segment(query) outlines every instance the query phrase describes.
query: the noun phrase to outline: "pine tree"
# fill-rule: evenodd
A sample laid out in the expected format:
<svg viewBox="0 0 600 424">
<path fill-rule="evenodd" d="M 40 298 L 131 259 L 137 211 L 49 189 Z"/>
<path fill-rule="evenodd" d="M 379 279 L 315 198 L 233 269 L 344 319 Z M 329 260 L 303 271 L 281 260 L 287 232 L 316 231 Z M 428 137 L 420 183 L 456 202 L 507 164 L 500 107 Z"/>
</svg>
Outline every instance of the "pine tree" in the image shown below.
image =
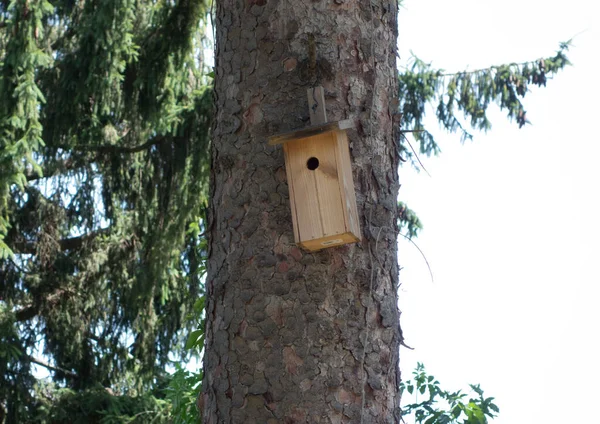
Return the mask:
<svg viewBox="0 0 600 424">
<path fill-rule="evenodd" d="M 212 104 L 203 58 L 208 4 L 201 0 L 166 2 L 119 0 L 81 1 L 14 0 L 0 3 L 0 50 L 1 54 L 0 107 L 0 345 L 0 403 L 9 423 L 31 421 L 43 405 L 31 368 L 34 363 L 50 369 L 53 380 L 75 391 L 106 387 L 115 394 L 140 395 L 160 378 L 167 363 L 180 355 L 181 329 L 193 323 L 187 318 L 201 290 L 202 252 L 199 222 L 207 200 L 208 142 Z"/>
<path fill-rule="evenodd" d="M 210 134 L 213 117 L 211 78 L 205 74 L 206 20 L 210 10 L 206 1 L 153 2 L 124 0 L 66 1 L 16 0 L 0 4 L 0 422 L 79 422 L 169 419 L 164 398 L 166 364 L 185 357 L 182 339 L 194 328 L 187 345 L 203 346 L 202 318 L 205 233 L 210 235 L 205 395 L 202 400 L 206 420 L 293 419 L 398 420 L 397 346 L 402 342 L 396 307 L 397 270 L 395 244 L 398 231 L 410 238 L 419 232 L 421 221 L 403 204 L 397 205 L 397 165 L 406 160 L 418 167 L 418 154 L 437 154 L 439 146 L 422 125 L 427 104 L 433 104 L 442 126 L 470 138 L 468 128 L 489 129 L 486 108 L 496 102 L 521 126 L 528 122 L 521 100 L 530 85 L 544 85 L 549 77 L 568 64 L 565 43 L 554 57 L 527 63 L 498 66 L 478 71 L 449 74 L 417 60 L 397 78 L 395 68 L 396 2 L 373 0 L 370 4 L 220 1 L 216 11 L 215 134 Z M 306 87 L 324 85 L 330 119 L 353 119 L 357 128 L 351 135 L 355 180 L 364 238 L 360 244 L 309 254 L 293 246 L 289 216 L 288 195 L 281 152 L 266 145 L 266 136 L 307 125 Z M 48 369 L 56 385 L 40 384 L 33 374 L 34 364 Z M 207 202 L 209 169 L 212 177 L 208 227 L 203 218 Z M 414 146 L 405 136 L 412 130 Z M 209 155 L 209 137 L 215 142 Z"/>
</svg>

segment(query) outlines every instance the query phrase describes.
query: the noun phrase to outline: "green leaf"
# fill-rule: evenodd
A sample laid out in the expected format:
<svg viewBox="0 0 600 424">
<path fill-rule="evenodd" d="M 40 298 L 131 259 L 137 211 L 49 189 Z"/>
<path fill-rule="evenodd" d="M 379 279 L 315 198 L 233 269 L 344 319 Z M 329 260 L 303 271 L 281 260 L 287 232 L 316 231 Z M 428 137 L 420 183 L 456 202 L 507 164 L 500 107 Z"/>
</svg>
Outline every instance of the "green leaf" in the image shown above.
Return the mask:
<svg viewBox="0 0 600 424">
<path fill-rule="evenodd" d="M 462 410 L 462 405 L 458 404 L 460 405 L 455 406 L 452 410 L 452 415 L 454 418 L 458 418 L 461 414 Z"/>
<path fill-rule="evenodd" d="M 191 332 L 187 340 L 185 345 L 185 349 L 192 349 L 196 344 L 198 340 L 203 334 L 203 330 L 198 329 L 200 330 L 195 330 Z"/>
</svg>

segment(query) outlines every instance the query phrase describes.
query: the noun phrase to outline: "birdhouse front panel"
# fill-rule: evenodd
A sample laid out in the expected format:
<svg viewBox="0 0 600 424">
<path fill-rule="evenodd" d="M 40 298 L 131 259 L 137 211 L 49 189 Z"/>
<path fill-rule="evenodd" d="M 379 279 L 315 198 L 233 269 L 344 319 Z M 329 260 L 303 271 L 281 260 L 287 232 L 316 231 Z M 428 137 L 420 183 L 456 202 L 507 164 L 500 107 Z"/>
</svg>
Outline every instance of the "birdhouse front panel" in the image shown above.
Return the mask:
<svg viewBox="0 0 600 424">
<path fill-rule="evenodd" d="M 318 250 L 328 247 L 359 241 L 360 235 L 347 138 L 344 130 L 335 130 L 308 137 L 295 139 L 284 144 L 287 177 L 289 189 L 295 239 L 300 246 L 308 250 Z"/>
</svg>

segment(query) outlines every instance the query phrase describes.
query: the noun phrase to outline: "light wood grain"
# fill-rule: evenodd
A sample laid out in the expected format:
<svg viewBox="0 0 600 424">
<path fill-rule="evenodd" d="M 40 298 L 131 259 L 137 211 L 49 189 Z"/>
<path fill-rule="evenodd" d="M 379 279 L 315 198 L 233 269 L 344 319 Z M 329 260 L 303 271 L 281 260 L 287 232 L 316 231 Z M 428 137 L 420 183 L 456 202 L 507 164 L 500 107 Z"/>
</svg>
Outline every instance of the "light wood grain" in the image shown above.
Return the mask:
<svg viewBox="0 0 600 424">
<path fill-rule="evenodd" d="M 344 217 L 347 232 L 354 234 L 359 240 L 361 236 L 360 227 L 356 202 L 355 191 L 353 180 L 352 167 L 348 141 L 346 132 L 337 130 L 336 132 L 336 156 L 339 167 L 339 173 L 343 176 L 340 180 L 342 191 L 342 198 Z"/>
<path fill-rule="evenodd" d="M 321 250 L 327 248 L 334 247 L 346 244 L 355 243 L 361 240 L 352 233 L 345 233 L 322 238 L 300 242 L 298 245 L 303 248 L 310 251 L 316 251 Z"/>
<path fill-rule="evenodd" d="M 360 229 L 358 221 L 347 138 L 345 132 L 338 130 L 289 142 L 284 145 L 285 158 L 295 239 L 298 244 L 308 250 L 317 250 L 342 244 L 351 243 L 360 240 Z M 307 163 L 310 158 L 318 158 L 319 164 L 315 170 L 308 169 Z"/>
<path fill-rule="evenodd" d="M 292 186 L 291 193 L 292 207 L 295 212 L 298 237 L 298 242 L 346 232 L 343 217 L 343 206 L 338 176 L 335 150 L 336 142 L 334 133 L 330 132 L 325 134 L 296 141 L 285 145 L 287 161 L 288 177 L 288 185 Z M 308 170 L 307 161 L 313 157 L 319 159 L 319 167 L 314 170 Z"/>
</svg>

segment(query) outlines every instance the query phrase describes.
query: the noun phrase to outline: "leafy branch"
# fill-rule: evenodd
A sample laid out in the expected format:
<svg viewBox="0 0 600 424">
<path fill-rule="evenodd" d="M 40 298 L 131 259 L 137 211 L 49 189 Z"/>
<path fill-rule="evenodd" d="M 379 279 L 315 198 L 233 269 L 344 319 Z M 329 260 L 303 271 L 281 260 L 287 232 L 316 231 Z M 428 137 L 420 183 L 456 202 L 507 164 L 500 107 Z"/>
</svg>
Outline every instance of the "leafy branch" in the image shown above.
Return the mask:
<svg viewBox="0 0 600 424">
<path fill-rule="evenodd" d="M 402 406 L 402 416 L 406 417 L 414 415 L 415 423 L 422 424 L 488 424 L 488 418 L 494 418 L 500 409 L 494 404 L 494 397 L 485 397 L 483 391 L 479 385 L 469 385 L 476 396 L 467 399 L 468 395 L 460 390 L 455 392 L 449 392 L 441 389 L 439 381 L 432 375 L 427 374 L 422 363 L 419 363 L 413 373 L 413 379 L 400 383 L 401 396 L 407 393 L 415 396 L 415 402 Z M 426 397 L 423 401 L 418 401 L 419 395 Z"/>
</svg>

